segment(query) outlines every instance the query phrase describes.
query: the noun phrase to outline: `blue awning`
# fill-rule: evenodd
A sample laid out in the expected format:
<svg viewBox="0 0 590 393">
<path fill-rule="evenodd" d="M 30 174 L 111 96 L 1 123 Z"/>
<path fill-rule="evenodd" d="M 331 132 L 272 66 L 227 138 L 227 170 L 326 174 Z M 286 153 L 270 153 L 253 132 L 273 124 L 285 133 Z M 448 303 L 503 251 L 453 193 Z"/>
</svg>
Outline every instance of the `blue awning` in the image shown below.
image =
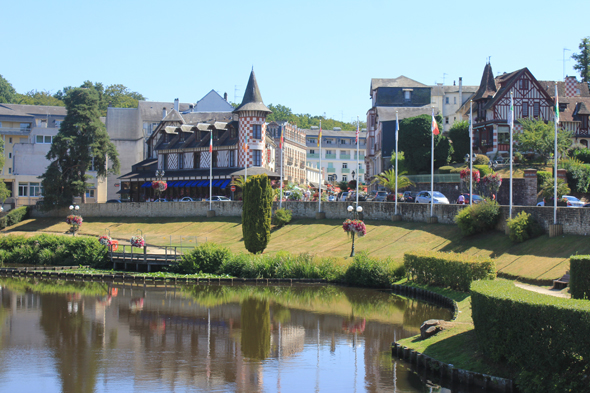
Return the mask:
<svg viewBox="0 0 590 393">
<path fill-rule="evenodd" d="M 195 185 L 197 187 L 203 186 L 201 185 L 205 182 L 202 180 L 198 181 L 197 181 Z"/>
<path fill-rule="evenodd" d="M 196 183 L 199 183 L 196 181 L 190 181 L 184 186 L 189 187 L 194 187 Z"/>
<path fill-rule="evenodd" d="M 185 181 L 181 181 L 177 182 L 174 186 L 175 187 L 180 187 L 185 186 L 183 185 L 187 182 Z"/>
<path fill-rule="evenodd" d="M 215 186 L 215 187 L 220 185 L 223 181 L 224 180 L 214 180 L 213 186 Z"/>
<path fill-rule="evenodd" d="M 225 189 L 227 186 L 231 181 L 231 179 L 227 179 L 224 181 L 223 182 L 221 186 L 221 189 Z"/>
<path fill-rule="evenodd" d="M 199 185 L 202 187 L 208 186 L 210 182 L 209 180 L 206 180 L 202 182 L 203 183 Z"/>
<path fill-rule="evenodd" d="M 142 188 L 150 187 L 152 182 L 150 181 L 148 181 L 146 182 L 139 187 Z"/>
<path fill-rule="evenodd" d="M 168 181 L 167 184 L 168 187 L 173 187 L 176 182 L 177 181 Z"/>
</svg>

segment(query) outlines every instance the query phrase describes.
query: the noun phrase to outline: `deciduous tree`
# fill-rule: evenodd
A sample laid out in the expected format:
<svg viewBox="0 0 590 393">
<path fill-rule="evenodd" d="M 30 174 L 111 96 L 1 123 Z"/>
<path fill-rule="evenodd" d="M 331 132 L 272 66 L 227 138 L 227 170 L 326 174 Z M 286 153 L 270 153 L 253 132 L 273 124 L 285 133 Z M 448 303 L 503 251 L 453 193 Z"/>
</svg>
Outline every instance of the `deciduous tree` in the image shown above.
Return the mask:
<svg viewBox="0 0 590 393">
<path fill-rule="evenodd" d="M 547 124 L 542 120 L 530 119 L 524 118 L 519 120 L 523 127 L 523 133 L 516 133 L 515 138 L 518 144 L 518 149 L 522 152 L 531 151 L 540 156 L 546 165 L 549 158 L 554 151 L 554 145 L 555 131 L 554 123 L 550 122 Z M 571 145 L 571 132 L 564 130 L 558 130 L 558 153 L 564 154 Z"/>
<path fill-rule="evenodd" d="M 8 82 L 0 73 L 0 103 L 12 103 L 16 94 L 16 92 L 10 82 Z"/>
</svg>

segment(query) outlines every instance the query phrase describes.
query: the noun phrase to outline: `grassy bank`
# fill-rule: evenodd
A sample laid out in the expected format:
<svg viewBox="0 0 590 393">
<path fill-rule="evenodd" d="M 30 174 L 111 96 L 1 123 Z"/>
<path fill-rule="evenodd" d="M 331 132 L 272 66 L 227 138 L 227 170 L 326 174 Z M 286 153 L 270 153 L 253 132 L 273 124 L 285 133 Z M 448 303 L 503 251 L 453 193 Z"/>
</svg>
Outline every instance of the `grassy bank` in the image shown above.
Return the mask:
<svg viewBox="0 0 590 393">
<path fill-rule="evenodd" d="M 590 254 L 590 243 L 585 236 L 566 236 L 549 239 L 547 235 L 519 244 L 513 244 L 504 233 L 499 231 L 463 238 L 457 226 L 440 224 L 428 225 L 423 223 L 376 221 L 367 220 L 367 236 L 355 241 L 356 252 L 365 251 L 373 258 L 391 258 L 401 262 L 405 252 L 420 250 L 453 251 L 495 257 L 498 272 L 531 280 L 554 279 L 564 274 L 569 266 L 569 256 L 573 254 Z M 149 245 L 169 245 L 171 235 L 173 244 L 180 245 L 180 236 L 195 237 L 200 243 L 206 240 L 228 247 L 232 253 L 245 252 L 240 218 L 228 217 L 217 217 L 213 220 L 195 216 L 195 218 L 143 219 L 117 218 L 101 219 L 87 218 L 81 229 L 81 235 L 99 236 L 109 229 L 112 238 L 127 241 L 141 229 Z M 341 228 L 342 220 L 322 220 L 303 219 L 292 221 L 289 225 L 273 231 L 271 240 L 264 254 L 273 254 L 284 250 L 295 254 L 307 252 L 319 257 L 333 257 L 348 266 L 351 243 Z M 69 226 L 61 219 L 31 219 L 1 231 L 4 235 L 10 233 L 32 235 L 42 232 L 51 233 L 65 233 Z"/>
</svg>

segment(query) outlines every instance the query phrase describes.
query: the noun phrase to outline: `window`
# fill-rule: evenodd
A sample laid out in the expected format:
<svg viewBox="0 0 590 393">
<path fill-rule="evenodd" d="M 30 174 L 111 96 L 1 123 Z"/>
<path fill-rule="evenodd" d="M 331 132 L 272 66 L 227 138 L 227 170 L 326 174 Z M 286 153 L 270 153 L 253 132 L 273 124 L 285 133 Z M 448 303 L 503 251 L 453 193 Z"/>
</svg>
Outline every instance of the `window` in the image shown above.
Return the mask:
<svg viewBox="0 0 590 393">
<path fill-rule="evenodd" d="M 9 143 L 12 144 L 13 140 L 12 142 L 12 137 L 9 137 Z"/>
<path fill-rule="evenodd" d="M 254 124 L 253 127 L 253 138 L 256 139 L 261 139 L 261 125 L 259 124 Z"/>
<path fill-rule="evenodd" d="M 231 167 L 235 167 L 236 165 L 235 155 L 235 151 L 229 151 L 229 166 Z"/>
<path fill-rule="evenodd" d="M 342 181 L 347 182 L 348 180 L 347 179 L 347 175 L 342 175 Z"/>
<path fill-rule="evenodd" d="M 454 99 L 454 104 L 457 104 L 457 97 L 453 97 Z"/>
<path fill-rule="evenodd" d="M 193 168 L 196 169 L 200 168 L 200 153 L 196 152 L 194 154 L 194 159 Z"/>
<path fill-rule="evenodd" d="M 340 153 L 341 156 L 346 155 L 349 153 L 345 150 L 341 150 Z"/>
<path fill-rule="evenodd" d="M 326 150 L 326 155 L 330 155 L 334 154 L 334 151 L 332 150 Z"/>
<path fill-rule="evenodd" d="M 529 115 L 528 104 L 527 102 L 523 102 L 522 107 L 522 117 L 528 117 Z"/>
<path fill-rule="evenodd" d="M 212 154 L 212 166 L 213 168 L 217 168 L 218 166 L 218 151 L 213 151 Z"/>
<path fill-rule="evenodd" d="M 62 121 L 58 120 L 55 120 L 55 127 L 59 129 L 61 126 Z"/>
<path fill-rule="evenodd" d="M 23 130 L 30 130 L 31 126 L 31 124 L 29 123 L 20 123 L 20 129 Z"/>
<path fill-rule="evenodd" d="M 404 91 L 404 97 L 405 101 L 411 101 L 411 91 Z"/>
<path fill-rule="evenodd" d="M 331 139 L 326 139 L 325 142 L 327 144 L 332 144 L 333 142 L 333 140 Z"/>
<path fill-rule="evenodd" d="M 36 135 L 36 143 L 39 144 L 51 144 L 52 142 L 52 136 L 42 135 Z"/>
<path fill-rule="evenodd" d="M 12 158 L 12 154 L 13 153 L 9 152 L 8 157 L 10 160 Z"/>
<path fill-rule="evenodd" d="M 445 97 L 445 104 L 449 104 L 449 97 Z"/>
<path fill-rule="evenodd" d="M 18 196 L 20 197 L 24 197 L 28 196 L 28 183 L 19 183 L 18 188 Z"/>
<path fill-rule="evenodd" d="M 347 144 L 346 141 L 347 140 L 341 139 L 340 140 L 340 144 L 342 145 Z"/>
<path fill-rule="evenodd" d="M 518 83 L 518 88 L 521 90 L 527 90 L 528 88 L 528 80 L 524 80 L 520 79 Z"/>
<path fill-rule="evenodd" d="M 581 118 L 581 128 L 583 129 L 587 129 L 588 127 L 588 115 L 582 115 Z"/>
<path fill-rule="evenodd" d="M 262 152 L 261 150 L 254 150 L 252 151 L 253 155 L 253 165 L 258 167 L 262 166 L 261 162 Z"/>
<path fill-rule="evenodd" d="M 11 174 L 12 172 L 12 168 L 9 167 L 8 169 L 8 173 Z"/>
<path fill-rule="evenodd" d="M 447 117 L 445 117 L 445 124 L 449 124 L 449 118 Z"/>
<path fill-rule="evenodd" d="M 307 143 L 312 144 L 317 144 L 317 139 L 313 138 L 308 138 Z"/>
<path fill-rule="evenodd" d="M 0 122 L 0 128 L 2 128 L 2 122 Z"/>
<path fill-rule="evenodd" d="M 540 104 L 539 102 L 535 102 L 533 105 L 533 116 L 535 117 L 539 117 L 540 113 Z"/>
<path fill-rule="evenodd" d="M 95 189 L 89 189 L 87 190 L 86 190 L 85 194 L 87 198 L 94 198 L 95 196 Z"/>
<path fill-rule="evenodd" d="M 347 163 L 342 163 L 342 168 L 344 169 L 348 168 Z"/>
<path fill-rule="evenodd" d="M 313 150 L 309 150 L 309 154 L 315 154 L 315 150 L 311 149 Z"/>
<path fill-rule="evenodd" d="M 179 157 L 179 161 L 178 168 L 180 169 L 184 169 L 184 155 L 183 153 L 179 153 L 178 155 Z"/>
</svg>

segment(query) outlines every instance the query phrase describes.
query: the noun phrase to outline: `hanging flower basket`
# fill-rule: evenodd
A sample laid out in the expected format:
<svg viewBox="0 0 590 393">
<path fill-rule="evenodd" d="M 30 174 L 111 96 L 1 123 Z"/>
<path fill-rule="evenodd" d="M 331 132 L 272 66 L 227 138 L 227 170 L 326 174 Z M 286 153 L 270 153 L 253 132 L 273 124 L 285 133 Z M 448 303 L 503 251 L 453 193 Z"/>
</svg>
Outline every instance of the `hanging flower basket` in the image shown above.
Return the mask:
<svg viewBox="0 0 590 393">
<path fill-rule="evenodd" d="M 130 240 L 132 247 L 143 248 L 145 245 L 145 241 L 143 237 L 141 236 L 133 236 Z"/>
<path fill-rule="evenodd" d="M 157 181 L 152 181 L 151 185 L 153 189 L 161 192 L 165 191 L 167 188 L 167 183 L 168 182 L 159 180 Z"/>
<path fill-rule="evenodd" d="M 108 235 L 104 235 L 99 237 L 99 243 L 102 245 L 107 247 L 111 245 L 112 241 L 111 237 L 107 236 Z"/>
<path fill-rule="evenodd" d="M 345 232 L 349 235 L 354 232 L 357 236 L 361 237 L 366 235 L 366 227 L 365 223 L 361 220 L 355 220 L 347 219 L 343 224 L 343 228 Z"/>
<path fill-rule="evenodd" d="M 70 232 L 74 233 L 78 231 L 83 221 L 82 216 L 76 215 L 68 215 L 66 219 L 66 223 L 70 225 L 71 225 Z"/>
</svg>

